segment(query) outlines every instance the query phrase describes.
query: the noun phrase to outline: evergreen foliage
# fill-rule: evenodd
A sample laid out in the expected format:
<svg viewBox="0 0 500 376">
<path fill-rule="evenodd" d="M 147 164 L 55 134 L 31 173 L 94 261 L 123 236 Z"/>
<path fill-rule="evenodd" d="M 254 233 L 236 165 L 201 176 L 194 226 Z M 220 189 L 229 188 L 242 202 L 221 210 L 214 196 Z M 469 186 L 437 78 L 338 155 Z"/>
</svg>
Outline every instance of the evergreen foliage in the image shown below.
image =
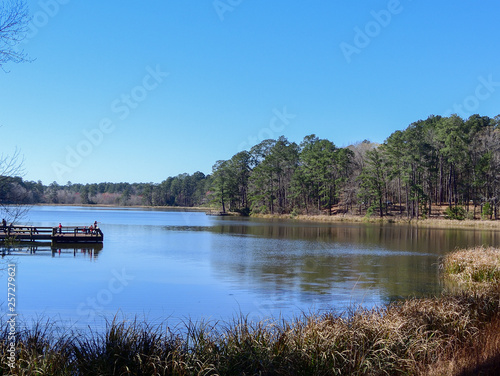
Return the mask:
<svg viewBox="0 0 500 376">
<path fill-rule="evenodd" d="M 381 145 L 365 141 L 339 149 L 332 141 L 320 138 L 313 134 L 305 137 L 299 145 L 282 136 L 275 140 L 264 140 L 247 151 L 241 151 L 229 159 L 215 162 L 211 176 L 198 172 L 170 177 L 160 183 L 121 183 L 73 184 L 69 182 L 63 187 L 55 182 L 46 187 L 40 182 L 27 182 L 17 177 L 3 178 L 0 187 L 0 204 L 8 204 L 15 197 L 21 197 L 27 203 L 94 204 L 166 206 L 216 206 L 224 211 L 233 211 L 243 213 L 297 214 L 338 213 L 393 215 L 404 215 L 410 218 L 425 218 L 435 215 L 436 207 L 447 208 L 446 217 L 451 218 L 484 218 L 497 219 L 500 202 L 500 115 L 494 118 L 474 114 L 465 120 L 455 115 L 448 117 L 433 116 L 410 124 L 405 130 L 394 131 Z"/>
</svg>

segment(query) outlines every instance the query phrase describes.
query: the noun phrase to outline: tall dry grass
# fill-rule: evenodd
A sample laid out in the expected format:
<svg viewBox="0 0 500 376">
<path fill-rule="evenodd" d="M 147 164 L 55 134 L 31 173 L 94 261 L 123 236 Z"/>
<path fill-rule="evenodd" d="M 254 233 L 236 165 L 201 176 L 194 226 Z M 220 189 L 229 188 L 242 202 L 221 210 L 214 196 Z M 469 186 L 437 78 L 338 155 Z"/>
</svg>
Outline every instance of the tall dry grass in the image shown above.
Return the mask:
<svg viewBox="0 0 500 376">
<path fill-rule="evenodd" d="M 377 216 L 368 217 L 364 216 L 349 214 L 335 214 L 330 216 L 325 214 L 300 214 L 296 215 L 284 214 L 258 214 L 252 213 L 251 217 L 269 219 L 292 219 L 296 221 L 324 223 L 362 223 L 385 224 L 389 223 L 394 224 L 409 224 L 423 228 L 467 228 L 490 229 L 500 229 L 500 221 L 496 220 L 453 220 L 441 218 L 413 219 L 409 219 L 405 216 L 386 216 L 381 218 Z"/>
<path fill-rule="evenodd" d="M 455 349 L 451 352 L 442 354 L 440 360 L 434 363 L 425 366 L 421 371 L 420 375 L 431 376 L 475 376 L 479 375 L 486 376 L 490 375 L 495 376 L 500 374 L 500 319 L 496 318 L 489 324 L 486 324 L 484 328 L 469 342 Z"/>
<path fill-rule="evenodd" d="M 491 247 L 477 247 L 469 249 L 456 251 L 447 255 L 444 260 L 443 265 L 446 277 L 460 285 L 461 288 L 477 288 L 488 287 L 500 283 L 500 249 Z"/>
<path fill-rule="evenodd" d="M 270 375 L 461 375 L 477 374 L 482 371 L 498 372 L 500 333 L 500 293 L 497 274 L 488 272 L 481 289 L 469 288 L 439 298 L 411 299 L 370 310 L 360 308 L 341 313 L 305 314 L 293 320 L 275 320 L 252 322 L 242 315 L 229 322 L 186 322 L 184 326 L 173 330 L 166 325 L 152 326 L 145 322 L 133 321 L 129 323 L 116 320 L 108 323 L 105 331 L 86 333 L 60 330 L 52 321 L 39 322 L 19 334 L 15 375 Z M 0 333 L 0 374 L 8 374 L 6 357 L 7 331 Z M 455 270 L 465 272 L 470 265 L 467 257 L 460 253 L 461 267 L 451 266 L 455 261 L 444 260 L 443 269 L 453 275 Z M 479 258 L 477 249 L 471 255 L 481 266 L 491 252 L 482 250 Z"/>
<path fill-rule="evenodd" d="M 490 304 L 494 310 L 491 315 L 479 316 L 481 324 L 476 333 L 451 351 L 442 354 L 441 359 L 426 370 L 423 374 L 431 376 L 438 375 L 459 375 L 463 376 L 482 375 L 500 375 L 500 313 L 494 300 L 500 295 L 500 249 L 491 247 L 476 247 L 470 249 L 458 250 L 447 255 L 442 262 L 443 275 L 453 290 L 472 297 L 477 296 L 487 296 L 483 304 Z M 482 306 L 477 312 L 489 311 Z"/>
</svg>

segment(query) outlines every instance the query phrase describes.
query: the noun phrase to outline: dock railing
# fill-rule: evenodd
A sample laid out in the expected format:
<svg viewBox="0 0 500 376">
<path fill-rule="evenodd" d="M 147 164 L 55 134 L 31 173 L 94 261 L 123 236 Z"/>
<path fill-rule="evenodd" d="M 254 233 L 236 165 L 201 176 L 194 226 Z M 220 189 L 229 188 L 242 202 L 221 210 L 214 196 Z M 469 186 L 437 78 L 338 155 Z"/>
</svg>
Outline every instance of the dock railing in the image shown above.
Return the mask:
<svg viewBox="0 0 500 376">
<path fill-rule="evenodd" d="M 10 225 L 8 226 L 0 226 L 0 241 L 27 241 L 32 242 L 38 240 L 52 240 L 58 242 L 62 242 L 66 241 L 71 242 L 103 242 L 103 233 L 99 228 L 90 230 L 90 228 L 82 226 L 41 227 L 33 226 L 26 226 Z"/>
<path fill-rule="evenodd" d="M 96 236 L 94 237 L 102 236 L 102 232 L 99 228 L 90 230 L 88 227 L 70 226 L 64 226 L 60 227 L 52 227 L 52 237 L 56 237 L 61 235 L 67 237 L 68 235 L 72 235 L 76 237 L 80 235 Z"/>
<path fill-rule="evenodd" d="M 26 238 L 33 240 L 36 238 L 41 238 L 44 234 L 49 239 L 52 232 L 52 227 L 46 227 L 24 226 L 10 225 L 8 226 L 0 227 L 0 234 L 6 235 L 8 239 L 9 238 L 15 238 L 19 237 Z"/>
</svg>

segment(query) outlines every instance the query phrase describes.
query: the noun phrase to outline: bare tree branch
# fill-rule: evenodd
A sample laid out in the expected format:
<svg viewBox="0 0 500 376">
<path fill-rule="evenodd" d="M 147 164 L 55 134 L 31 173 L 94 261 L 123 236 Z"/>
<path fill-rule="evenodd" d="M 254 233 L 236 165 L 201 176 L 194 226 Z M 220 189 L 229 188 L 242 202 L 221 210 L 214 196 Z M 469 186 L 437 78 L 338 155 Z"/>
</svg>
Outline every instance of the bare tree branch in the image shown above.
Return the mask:
<svg viewBox="0 0 500 376">
<path fill-rule="evenodd" d="M 10 62 L 18 63 L 31 61 L 23 50 L 17 48 L 18 46 L 26 37 L 30 20 L 28 9 L 26 2 L 22 0 L 6 0 L 1 2 L 0 7 L 0 68 L 6 72 L 4 65 Z"/>
<path fill-rule="evenodd" d="M 29 205 L 26 205 L 26 200 L 28 192 L 25 188 L 21 186 L 22 178 L 21 178 L 24 173 L 23 164 L 24 160 L 17 148 L 12 155 L 0 154 L 0 212 L 2 219 L 6 219 L 6 221 L 14 223 L 21 219 L 26 214 L 29 209 Z"/>
<path fill-rule="evenodd" d="M 0 68 L 6 73 L 5 64 L 10 62 L 17 63 L 31 61 L 23 50 L 18 48 L 20 43 L 26 38 L 30 18 L 27 5 L 25 0 L 2 0 L 0 3 Z M 24 204 L 26 201 L 27 190 L 22 186 L 23 164 L 23 159 L 20 154 L 18 149 L 11 155 L 0 154 L 0 212 L 2 219 L 7 219 L 11 222 L 15 222 L 25 215 L 29 208 Z"/>
</svg>

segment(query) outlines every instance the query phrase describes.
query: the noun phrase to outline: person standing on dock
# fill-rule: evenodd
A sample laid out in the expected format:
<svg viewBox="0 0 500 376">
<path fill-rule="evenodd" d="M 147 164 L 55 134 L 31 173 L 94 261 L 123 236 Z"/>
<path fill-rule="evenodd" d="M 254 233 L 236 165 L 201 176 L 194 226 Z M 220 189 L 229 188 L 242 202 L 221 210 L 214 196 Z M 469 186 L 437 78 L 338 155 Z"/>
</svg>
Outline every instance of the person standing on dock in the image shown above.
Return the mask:
<svg viewBox="0 0 500 376">
<path fill-rule="evenodd" d="M 59 234 L 62 234 L 62 227 L 61 223 L 59 223 L 58 228 Z"/>
<path fill-rule="evenodd" d="M 101 236 L 102 236 L 102 232 L 98 226 L 98 222 L 96 220 L 94 223 L 94 230 L 96 235 Z"/>
<path fill-rule="evenodd" d="M 7 223 L 4 217 L 2 220 L 2 227 L 4 232 L 6 232 Z"/>
</svg>

